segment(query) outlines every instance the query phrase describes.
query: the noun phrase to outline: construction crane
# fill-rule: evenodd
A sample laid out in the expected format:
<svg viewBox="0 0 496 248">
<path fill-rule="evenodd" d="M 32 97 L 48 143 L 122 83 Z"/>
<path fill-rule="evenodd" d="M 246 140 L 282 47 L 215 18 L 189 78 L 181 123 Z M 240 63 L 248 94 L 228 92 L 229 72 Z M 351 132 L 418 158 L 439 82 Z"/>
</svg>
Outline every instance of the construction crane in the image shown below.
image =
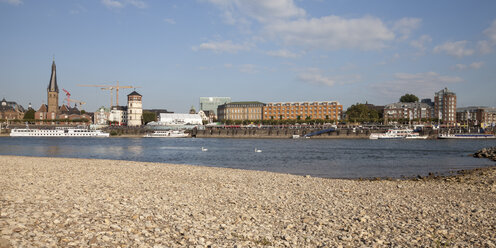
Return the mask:
<svg viewBox="0 0 496 248">
<path fill-rule="evenodd" d="M 86 104 L 86 102 L 81 101 L 73 99 L 67 99 L 68 101 L 73 102 L 76 104 L 78 104 L 80 106 Z"/>
<path fill-rule="evenodd" d="M 63 88 L 62 90 L 66 93 L 66 97 L 65 99 L 67 102 L 67 106 L 70 107 L 70 98 L 71 94 L 66 90 Z"/>
<path fill-rule="evenodd" d="M 110 107 L 114 106 L 113 105 L 113 90 L 117 91 L 116 92 L 116 106 L 118 106 L 119 93 L 119 89 L 128 88 L 140 88 L 142 87 L 130 86 L 120 86 L 119 84 L 119 80 L 118 82 L 117 80 L 116 85 L 79 85 L 77 86 L 84 87 L 98 87 L 102 89 L 100 90 L 110 90 Z"/>
</svg>

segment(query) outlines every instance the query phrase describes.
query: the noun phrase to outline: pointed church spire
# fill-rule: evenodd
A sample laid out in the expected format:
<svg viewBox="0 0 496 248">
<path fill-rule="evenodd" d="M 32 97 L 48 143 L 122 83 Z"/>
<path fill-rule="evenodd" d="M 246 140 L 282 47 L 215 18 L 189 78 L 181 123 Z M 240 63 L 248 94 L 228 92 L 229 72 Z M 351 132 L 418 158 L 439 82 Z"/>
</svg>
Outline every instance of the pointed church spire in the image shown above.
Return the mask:
<svg viewBox="0 0 496 248">
<path fill-rule="evenodd" d="M 56 67 L 54 59 L 53 58 L 52 69 L 50 81 L 48 88 L 48 91 L 51 92 L 56 92 L 58 93 L 59 91 L 57 83 L 56 72 Z"/>
</svg>

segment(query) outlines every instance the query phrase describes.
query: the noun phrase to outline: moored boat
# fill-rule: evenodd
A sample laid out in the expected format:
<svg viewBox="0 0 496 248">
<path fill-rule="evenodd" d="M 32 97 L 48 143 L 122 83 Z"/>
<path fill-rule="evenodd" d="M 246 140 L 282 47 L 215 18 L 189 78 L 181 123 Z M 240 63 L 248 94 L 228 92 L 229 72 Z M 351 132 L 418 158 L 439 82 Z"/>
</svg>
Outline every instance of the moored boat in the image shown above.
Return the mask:
<svg viewBox="0 0 496 248">
<path fill-rule="evenodd" d="M 369 137 L 369 139 L 405 139 L 407 135 L 411 135 L 414 134 L 414 133 L 412 129 L 390 129 L 385 133 L 372 133 Z"/>
<path fill-rule="evenodd" d="M 81 128 L 67 128 L 45 129 L 41 129 L 19 128 L 15 128 L 11 130 L 10 136 L 15 137 L 109 137 L 109 133 L 105 133 L 100 130 L 93 130 Z"/>
<path fill-rule="evenodd" d="M 418 133 L 411 133 L 413 134 L 409 134 L 405 136 L 405 139 L 427 139 L 428 137 L 428 135 L 421 135 Z"/>
<path fill-rule="evenodd" d="M 167 138 L 185 138 L 189 136 L 189 134 L 184 132 L 184 130 L 168 130 L 166 131 L 154 131 L 153 133 L 145 135 L 144 137 Z"/>
<path fill-rule="evenodd" d="M 496 135 L 492 134 L 482 133 L 459 133 L 457 134 L 439 134 L 438 137 L 440 139 L 495 139 L 496 137 Z"/>
</svg>

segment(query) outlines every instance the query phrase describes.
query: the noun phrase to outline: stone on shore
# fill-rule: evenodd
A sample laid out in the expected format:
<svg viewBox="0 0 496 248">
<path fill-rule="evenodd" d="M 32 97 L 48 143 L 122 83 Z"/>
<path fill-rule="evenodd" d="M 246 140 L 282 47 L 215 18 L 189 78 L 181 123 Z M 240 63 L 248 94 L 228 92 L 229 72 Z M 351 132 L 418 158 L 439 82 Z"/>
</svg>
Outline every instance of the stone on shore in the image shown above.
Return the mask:
<svg viewBox="0 0 496 248">
<path fill-rule="evenodd" d="M 492 168 L 478 170 L 458 177 L 465 180 L 451 180 L 450 178 L 394 181 L 386 180 L 371 181 L 327 179 L 265 172 L 194 166 L 109 160 L 0 156 L 0 247 L 259 247 L 263 246 L 282 247 L 380 247 L 384 246 L 457 247 L 494 247 L 496 243 L 496 170 Z"/>
</svg>

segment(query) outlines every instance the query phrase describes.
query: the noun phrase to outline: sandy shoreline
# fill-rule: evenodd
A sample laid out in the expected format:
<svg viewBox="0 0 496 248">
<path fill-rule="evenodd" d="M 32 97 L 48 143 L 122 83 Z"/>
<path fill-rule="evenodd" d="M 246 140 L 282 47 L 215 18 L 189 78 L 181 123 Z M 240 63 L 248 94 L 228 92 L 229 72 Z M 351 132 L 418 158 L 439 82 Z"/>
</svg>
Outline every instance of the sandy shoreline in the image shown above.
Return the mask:
<svg viewBox="0 0 496 248">
<path fill-rule="evenodd" d="M 496 247 L 496 168 L 490 168 L 474 171 L 465 175 L 444 178 L 440 180 L 368 181 L 313 178 L 292 175 L 221 168 L 126 161 L 0 156 L 0 247 L 181 247 L 234 247 L 272 246 L 276 247 L 403 246 Z"/>
</svg>

